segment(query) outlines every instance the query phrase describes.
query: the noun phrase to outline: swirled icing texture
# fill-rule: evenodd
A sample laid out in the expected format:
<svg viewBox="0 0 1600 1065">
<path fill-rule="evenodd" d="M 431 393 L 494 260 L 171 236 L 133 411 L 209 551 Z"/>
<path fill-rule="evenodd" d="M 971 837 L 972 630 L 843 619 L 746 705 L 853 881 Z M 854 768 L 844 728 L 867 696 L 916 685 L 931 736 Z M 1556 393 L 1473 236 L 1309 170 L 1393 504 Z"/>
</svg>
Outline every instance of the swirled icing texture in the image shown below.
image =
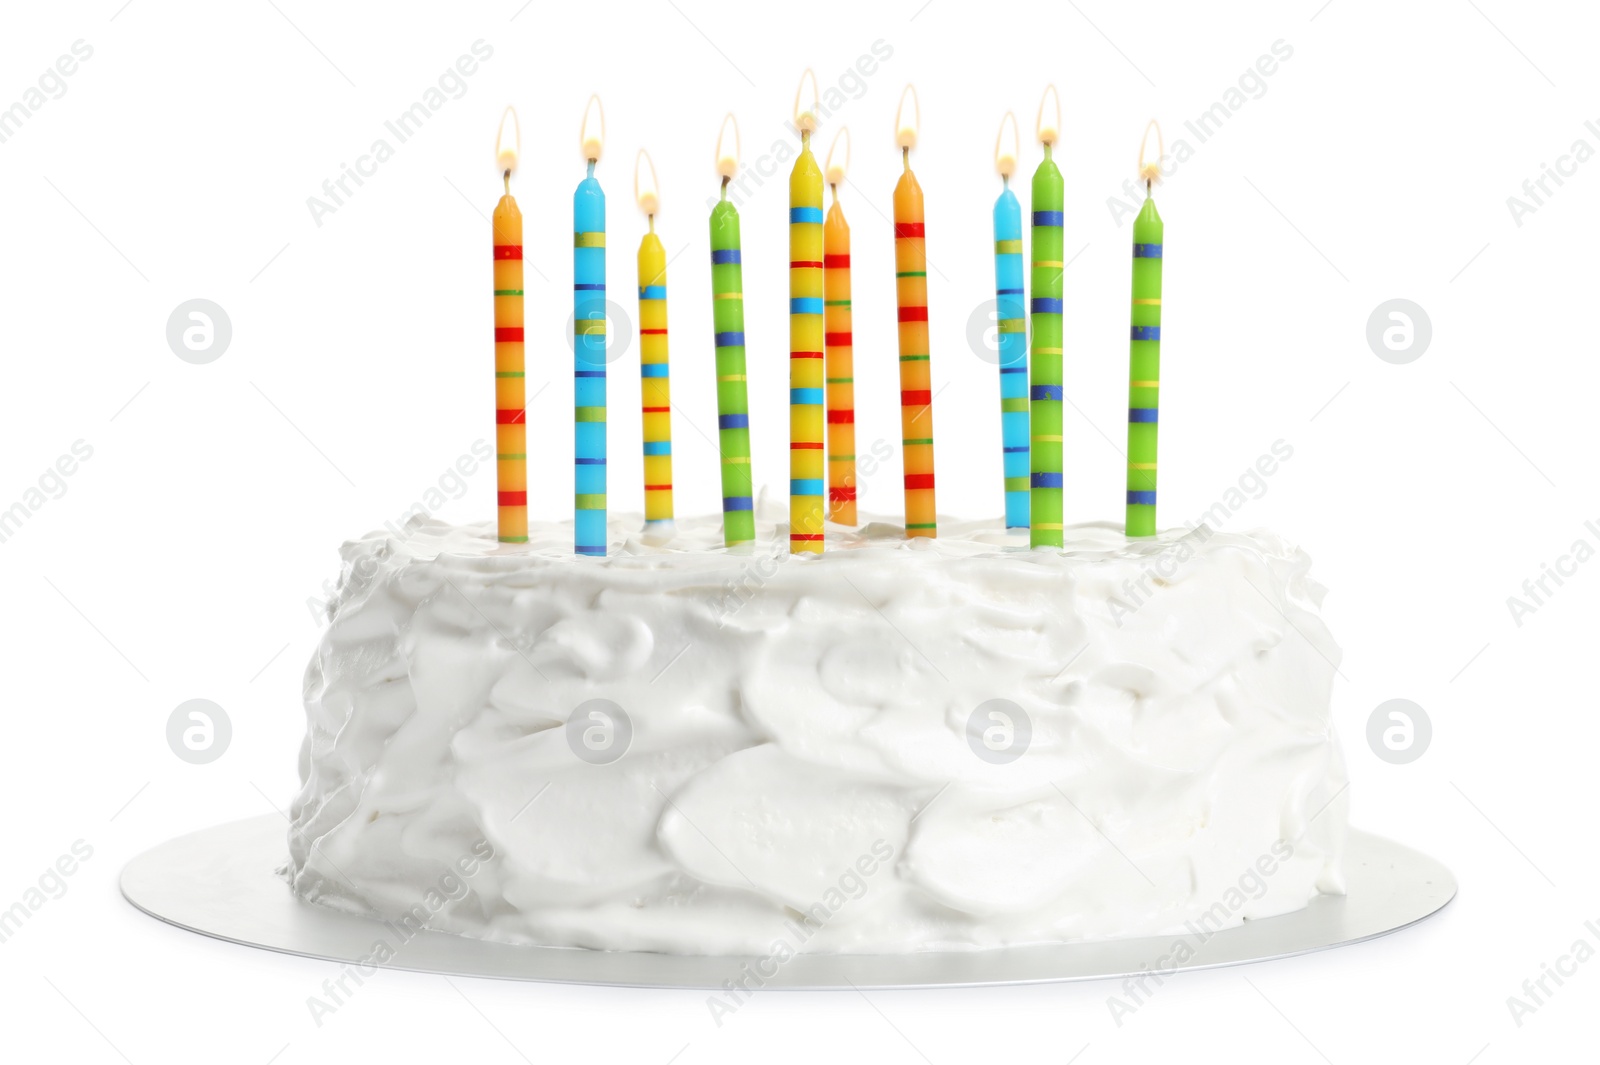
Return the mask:
<svg viewBox="0 0 1600 1065">
<path fill-rule="evenodd" d="M 309 720 L 285 874 L 300 897 L 364 914 L 423 914 L 431 927 L 499 941 L 684 953 L 767 953 L 779 939 L 808 951 L 962 950 L 1208 929 L 1300 909 L 1318 892 L 1340 893 L 1347 778 L 1330 722 L 1330 686 L 1341 653 L 1316 612 L 1323 590 L 1308 578 L 1308 556 L 1271 534 L 1188 531 L 1133 544 L 1111 525 L 1069 527 L 1064 550 L 1036 550 L 990 523 L 941 523 L 939 539 L 909 539 L 886 522 L 830 532 L 823 557 L 788 556 L 782 528 L 766 522 L 755 545 L 725 550 L 715 519 L 681 522 L 667 545 L 643 543 L 631 516 L 615 517 L 608 559 L 573 557 L 571 523 L 533 526 L 529 545 L 498 545 L 488 524 L 460 528 L 425 519 L 343 545 L 343 575 L 303 688 Z M 581 703 L 611 699 L 632 723 L 626 754 L 604 766 L 579 759 L 563 725 Z M 464 878 L 454 864 L 486 840 L 495 855 Z M 1004 764 L 974 752 L 1014 751 L 1025 732 L 1025 752 Z"/>
</svg>

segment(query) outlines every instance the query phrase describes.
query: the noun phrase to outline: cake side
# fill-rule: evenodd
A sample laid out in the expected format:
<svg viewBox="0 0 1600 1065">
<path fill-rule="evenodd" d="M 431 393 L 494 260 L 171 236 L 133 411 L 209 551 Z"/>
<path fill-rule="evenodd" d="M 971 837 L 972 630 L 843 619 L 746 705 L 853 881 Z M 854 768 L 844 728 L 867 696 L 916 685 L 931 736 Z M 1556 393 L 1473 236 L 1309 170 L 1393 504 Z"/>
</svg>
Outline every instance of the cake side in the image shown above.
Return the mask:
<svg viewBox="0 0 1600 1065">
<path fill-rule="evenodd" d="M 570 525 L 534 525 L 528 545 L 497 545 L 489 528 L 413 520 L 402 539 L 381 533 L 344 545 L 344 573 L 304 686 L 308 718 L 286 875 L 302 898 L 498 941 L 683 953 L 768 954 L 779 940 L 795 951 L 957 950 L 1214 929 L 1301 908 L 1319 892 L 1340 892 L 1347 781 L 1328 710 L 1339 651 L 1316 612 L 1321 596 L 1304 554 L 1270 534 L 1191 532 L 1131 543 L 1110 525 L 1069 527 L 1064 551 L 1037 551 L 990 523 L 942 523 L 938 540 L 905 540 L 896 525 L 831 530 L 824 556 L 791 557 L 771 524 L 748 549 L 723 549 L 716 520 L 683 521 L 667 546 L 627 539 L 625 515 L 610 530 L 623 547 L 605 559 L 572 558 Z"/>
</svg>

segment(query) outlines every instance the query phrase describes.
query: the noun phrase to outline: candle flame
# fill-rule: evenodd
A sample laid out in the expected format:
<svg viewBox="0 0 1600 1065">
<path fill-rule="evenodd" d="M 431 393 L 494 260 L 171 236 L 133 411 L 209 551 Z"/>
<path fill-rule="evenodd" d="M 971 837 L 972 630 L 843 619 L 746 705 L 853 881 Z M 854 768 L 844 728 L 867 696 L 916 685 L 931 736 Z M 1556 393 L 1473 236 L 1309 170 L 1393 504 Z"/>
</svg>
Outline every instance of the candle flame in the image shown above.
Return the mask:
<svg viewBox="0 0 1600 1065">
<path fill-rule="evenodd" d="M 1138 170 L 1141 178 L 1149 184 L 1160 182 L 1162 176 L 1161 161 L 1165 156 L 1163 136 L 1158 122 L 1152 118 L 1148 123 L 1141 141 L 1138 160 Z M 1158 154 L 1155 160 L 1147 163 L 1145 157 L 1148 140 L 1152 130 L 1155 134 L 1158 142 Z"/>
<path fill-rule="evenodd" d="M 719 174 L 725 179 L 732 179 L 738 170 L 741 151 L 739 130 L 733 113 L 729 112 L 725 118 L 718 136 L 716 154 L 716 167 Z M 733 135 L 732 151 L 727 150 L 728 134 L 731 128 Z"/>
<path fill-rule="evenodd" d="M 913 85 L 908 84 L 903 92 L 896 114 L 896 138 L 898 146 L 905 150 L 915 147 L 920 125 L 920 103 Z M 905 107 L 908 97 L 913 105 L 911 122 L 906 122 Z"/>
<path fill-rule="evenodd" d="M 640 149 L 636 161 L 634 180 L 635 198 L 641 209 L 647 216 L 652 217 L 659 211 L 660 202 L 657 175 L 651 158 L 646 150 Z"/>
<path fill-rule="evenodd" d="M 997 138 L 995 152 L 996 168 L 1002 177 L 1009 178 L 1015 171 L 1019 149 L 1019 132 L 1014 113 L 1008 111 L 1002 121 Z"/>
<path fill-rule="evenodd" d="M 847 126 L 841 127 L 836 134 L 826 157 L 825 170 L 827 184 L 836 186 L 844 182 L 850 159 L 852 144 Z M 842 141 L 844 149 L 843 162 L 836 163 L 835 158 Z"/>
<path fill-rule="evenodd" d="M 520 124 L 513 106 L 507 106 L 502 116 L 496 136 L 495 150 L 497 169 L 507 174 L 516 168 L 520 152 Z M 505 142 L 506 125 L 509 118 L 513 132 L 513 141 L 508 146 Z"/>
<path fill-rule="evenodd" d="M 1055 86 L 1052 84 L 1047 86 L 1039 108 L 1037 123 L 1037 138 L 1043 145 L 1054 145 L 1059 138 L 1062 123 L 1060 98 Z"/>
<path fill-rule="evenodd" d="M 605 124 L 603 107 L 597 94 L 591 96 L 586 109 L 580 133 L 581 146 L 584 158 L 591 162 L 599 161 L 601 154 L 605 132 L 604 128 Z"/>
<path fill-rule="evenodd" d="M 810 133 L 815 131 L 820 123 L 817 115 L 819 95 L 815 73 L 808 67 L 804 72 L 797 89 L 794 106 L 794 119 L 796 127 L 803 133 Z M 809 81 L 810 93 L 805 92 Z"/>
</svg>

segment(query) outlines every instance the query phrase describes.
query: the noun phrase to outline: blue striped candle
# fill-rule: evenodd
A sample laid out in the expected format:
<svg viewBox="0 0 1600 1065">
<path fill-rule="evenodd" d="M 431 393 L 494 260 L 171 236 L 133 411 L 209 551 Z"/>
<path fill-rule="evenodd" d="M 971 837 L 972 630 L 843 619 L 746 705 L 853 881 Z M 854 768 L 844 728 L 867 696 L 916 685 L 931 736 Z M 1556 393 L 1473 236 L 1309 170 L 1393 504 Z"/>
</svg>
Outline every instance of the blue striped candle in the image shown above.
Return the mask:
<svg viewBox="0 0 1600 1065">
<path fill-rule="evenodd" d="M 607 543 L 606 462 L 606 393 L 605 197 L 594 175 L 596 159 L 588 160 L 586 177 L 579 183 L 574 195 L 574 266 L 575 550 L 582 555 L 605 556 Z"/>
<path fill-rule="evenodd" d="M 1029 396 L 1020 203 L 1007 183 L 993 209 L 998 330 L 997 346 L 999 366 L 1006 522 L 1007 528 L 1028 528 L 1030 515 Z"/>
</svg>

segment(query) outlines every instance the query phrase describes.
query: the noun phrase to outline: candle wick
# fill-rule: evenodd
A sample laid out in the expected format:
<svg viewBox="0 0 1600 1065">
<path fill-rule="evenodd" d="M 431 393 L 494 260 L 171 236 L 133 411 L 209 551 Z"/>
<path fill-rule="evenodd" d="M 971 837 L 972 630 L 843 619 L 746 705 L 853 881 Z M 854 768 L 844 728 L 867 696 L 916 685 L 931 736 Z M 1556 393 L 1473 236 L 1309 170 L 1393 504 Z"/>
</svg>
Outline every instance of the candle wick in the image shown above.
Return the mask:
<svg viewBox="0 0 1600 1065">
<path fill-rule="evenodd" d="M 649 231 L 652 235 L 654 232 L 654 214 L 652 213 L 647 216 L 649 227 Z"/>
<path fill-rule="evenodd" d="M 805 151 L 809 150 L 810 131 L 803 128 L 801 132 L 802 146 L 802 150 Z"/>
<path fill-rule="evenodd" d="M 830 183 L 830 188 L 834 203 L 837 203 L 838 191 L 837 192 L 838 187 L 837 183 Z"/>
<path fill-rule="evenodd" d="M 505 194 L 509 196 L 510 195 L 509 188 L 509 181 L 510 169 L 506 169 L 503 176 L 504 180 Z"/>
<path fill-rule="evenodd" d="M 1049 142 L 1045 142 L 1044 147 L 1043 145 L 1044 158 L 1048 161 L 1052 159 L 1052 153 L 1053 145 Z"/>
<path fill-rule="evenodd" d="M 903 165 L 905 170 L 909 173 L 909 147 L 903 147 L 902 151 L 903 157 Z"/>
<path fill-rule="evenodd" d="M 595 159 L 589 159 L 587 162 L 587 175 L 589 178 L 593 178 L 597 160 Z"/>
<path fill-rule="evenodd" d="M 721 199 L 726 202 L 727 196 L 727 189 L 731 179 L 726 175 L 722 177 L 721 188 Z"/>
<path fill-rule="evenodd" d="M 1009 189 L 1009 173 L 1004 173 L 1000 176 L 1002 176 L 1003 188 Z"/>
</svg>

